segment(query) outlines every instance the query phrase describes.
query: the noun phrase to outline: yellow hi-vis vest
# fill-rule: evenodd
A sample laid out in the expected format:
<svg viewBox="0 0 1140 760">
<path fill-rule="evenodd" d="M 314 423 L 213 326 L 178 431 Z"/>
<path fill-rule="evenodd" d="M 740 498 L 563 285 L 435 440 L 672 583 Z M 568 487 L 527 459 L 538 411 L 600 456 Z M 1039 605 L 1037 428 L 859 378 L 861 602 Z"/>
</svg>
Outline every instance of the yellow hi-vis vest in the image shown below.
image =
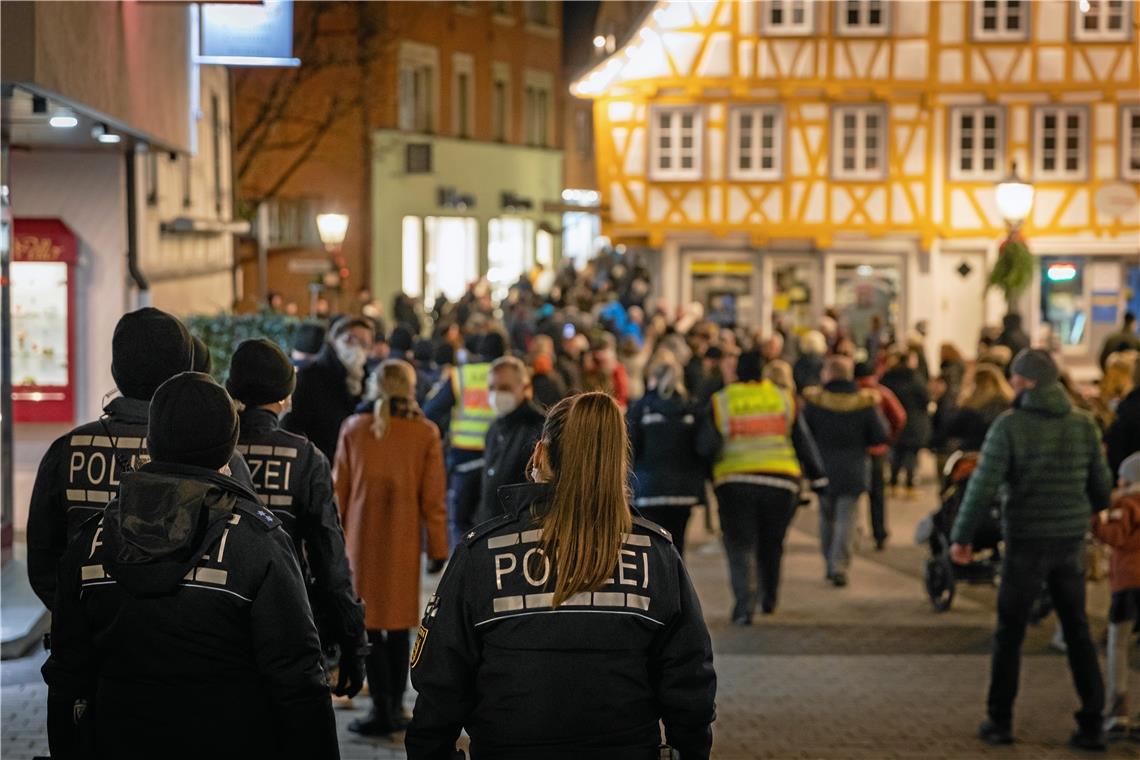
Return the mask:
<svg viewBox="0 0 1140 760">
<path fill-rule="evenodd" d="M 455 404 L 452 410 L 450 429 L 450 441 L 453 448 L 480 452 L 484 450 L 486 434 L 496 416 L 488 401 L 488 386 L 490 363 L 463 364 L 453 372 L 452 379 Z"/>
<path fill-rule="evenodd" d="M 714 475 L 717 480 L 735 474 L 752 474 L 759 473 L 800 477 L 801 471 L 791 438 L 795 415 L 794 401 L 770 380 L 760 382 L 734 383 L 714 395 L 712 404 L 716 423 L 724 442 L 721 454 L 714 466 Z"/>
</svg>

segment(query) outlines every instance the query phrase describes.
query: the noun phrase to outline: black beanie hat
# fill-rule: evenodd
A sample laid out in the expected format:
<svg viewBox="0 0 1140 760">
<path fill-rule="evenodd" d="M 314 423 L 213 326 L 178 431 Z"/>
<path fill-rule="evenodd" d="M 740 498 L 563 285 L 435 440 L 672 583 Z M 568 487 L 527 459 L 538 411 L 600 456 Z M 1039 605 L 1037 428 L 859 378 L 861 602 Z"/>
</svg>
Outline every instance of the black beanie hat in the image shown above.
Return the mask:
<svg viewBox="0 0 1140 760">
<path fill-rule="evenodd" d="M 212 358 L 206 344 L 198 336 L 192 336 L 194 351 L 192 367 L 193 371 L 207 374 L 211 374 L 213 367 Z"/>
<path fill-rule="evenodd" d="M 1035 382 L 1040 386 L 1049 385 L 1058 381 L 1060 374 L 1059 369 L 1050 354 L 1046 350 L 1029 348 L 1019 352 L 1010 365 L 1011 373 L 1020 375 Z"/>
<path fill-rule="evenodd" d="M 315 354 L 319 353 L 325 341 L 326 331 L 324 326 L 315 322 L 304 322 L 298 328 L 293 343 L 293 350 L 308 354 Z"/>
<path fill-rule="evenodd" d="M 414 338 L 411 331 L 403 325 L 397 325 L 392 331 L 389 337 L 388 342 L 392 351 L 402 356 L 413 349 Z"/>
<path fill-rule="evenodd" d="M 153 461 L 192 465 L 218 470 L 231 459 L 239 436 L 238 418 L 231 399 L 227 392 L 208 375 L 194 372 L 182 372 L 164 382 L 155 392 L 150 405 L 148 432 L 148 450 Z"/>
<path fill-rule="evenodd" d="M 280 401 L 293 393 L 296 383 L 296 372 L 288 358 L 275 342 L 263 338 L 246 340 L 239 344 L 232 357 L 226 387 L 232 397 L 250 408 Z"/>
<path fill-rule="evenodd" d="M 485 334 L 479 342 L 478 353 L 484 361 L 492 361 L 503 356 L 505 352 L 505 341 L 500 333 L 493 331 Z"/>
<path fill-rule="evenodd" d="M 761 380 L 762 376 L 763 361 L 762 356 L 759 351 L 751 350 L 743 353 L 739 356 L 737 367 L 737 375 L 739 380 L 745 382 Z"/>
<path fill-rule="evenodd" d="M 426 339 L 420 339 L 415 342 L 413 349 L 413 356 L 415 361 L 422 364 L 428 364 L 432 362 L 434 347 L 431 341 Z"/>
<path fill-rule="evenodd" d="M 869 377 L 874 375 L 875 373 L 873 366 L 867 362 L 858 362 L 854 368 L 854 377 L 857 378 Z"/>
<path fill-rule="evenodd" d="M 182 322 L 172 315 L 152 307 L 146 307 L 122 316 L 115 328 L 112 340 L 112 361 L 111 372 L 117 386 L 124 396 L 140 400 L 150 400 L 157 388 L 172 376 L 192 369 L 193 342 L 190 334 Z"/>
</svg>

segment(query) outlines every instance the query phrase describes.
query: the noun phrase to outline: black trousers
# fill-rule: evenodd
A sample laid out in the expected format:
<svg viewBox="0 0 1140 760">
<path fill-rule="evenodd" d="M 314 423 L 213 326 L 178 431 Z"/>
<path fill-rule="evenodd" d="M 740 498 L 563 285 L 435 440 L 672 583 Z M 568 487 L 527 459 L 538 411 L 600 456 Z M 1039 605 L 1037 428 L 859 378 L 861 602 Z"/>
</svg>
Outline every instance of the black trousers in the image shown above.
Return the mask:
<svg viewBox="0 0 1140 760">
<path fill-rule="evenodd" d="M 1081 709 L 1075 716 L 1079 725 L 1086 730 L 1099 730 L 1105 699 L 1103 681 L 1085 610 L 1085 580 L 1081 539 L 1008 541 L 1003 559 L 1002 576 L 998 599 L 998 619 L 991 666 L 991 680 L 987 706 L 990 719 L 1002 726 L 1011 726 L 1013 705 L 1018 689 L 1022 646 L 1030 613 L 1044 582 L 1048 586 L 1064 635 L 1072 678 L 1081 702 Z"/>
<path fill-rule="evenodd" d="M 892 449 L 891 458 L 891 472 L 890 483 L 892 487 L 898 485 L 900 471 L 905 472 L 906 480 L 906 487 L 913 488 L 915 481 L 915 473 L 917 466 L 917 457 L 919 449 L 915 447 L 896 446 Z"/>
<path fill-rule="evenodd" d="M 765 610 L 774 610 L 777 600 L 785 537 L 798 502 L 798 493 L 791 489 L 740 483 L 726 483 L 716 488 L 722 532 L 730 571 L 730 581 L 734 597 L 733 619 L 752 617 L 758 595 Z M 752 584 L 754 566 L 758 583 Z"/>
<path fill-rule="evenodd" d="M 644 518 L 657 524 L 669 531 L 672 535 L 673 543 L 679 554 L 684 555 L 685 534 L 692 509 L 691 507 L 664 506 L 662 507 L 639 507 L 638 510 Z"/>
<path fill-rule="evenodd" d="M 461 472 L 452 469 L 448 474 L 448 489 L 446 495 L 449 529 L 449 549 L 453 551 L 462 541 L 464 536 L 475 524 L 476 513 L 481 500 L 482 470 L 477 469 Z"/>
<path fill-rule="evenodd" d="M 885 472 L 887 464 L 887 456 L 883 454 L 870 456 L 870 464 L 871 470 L 869 495 L 870 517 L 873 536 L 876 541 L 884 541 L 888 536 L 886 525 L 885 504 Z"/>
<path fill-rule="evenodd" d="M 371 649 L 366 659 L 366 673 L 375 713 L 382 720 L 400 716 L 408 677 L 410 650 L 410 633 L 408 629 L 394 630 L 368 630 L 367 634 Z"/>
</svg>

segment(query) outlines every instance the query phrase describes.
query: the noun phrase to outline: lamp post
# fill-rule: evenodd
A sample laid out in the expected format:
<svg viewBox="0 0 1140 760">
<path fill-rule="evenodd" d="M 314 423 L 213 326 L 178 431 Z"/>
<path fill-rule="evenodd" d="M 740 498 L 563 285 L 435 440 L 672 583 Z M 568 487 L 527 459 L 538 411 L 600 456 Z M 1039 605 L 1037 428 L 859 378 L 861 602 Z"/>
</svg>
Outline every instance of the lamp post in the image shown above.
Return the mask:
<svg viewBox="0 0 1140 760">
<path fill-rule="evenodd" d="M 998 259 L 990 275 L 989 284 L 1000 288 L 1006 297 L 1008 314 L 1016 314 L 1016 299 L 1031 285 L 1034 274 L 1034 261 L 1020 230 L 1032 207 L 1034 192 L 1034 185 L 1018 176 L 1016 162 L 1012 162 L 1009 174 L 995 185 L 995 198 L 998 209 L 1007 226 L 1007 233 L 998 250 Z"/>
<path fill-rule="evenodd" d="M 324 213 L 316 215 L 316 220 L 319 236 L 326 251 L 334 260 L 338 257 L 346 235 L 349 219 L 348 214 L 336 213 Z M 316 278 L 309 284 L 310 294 L 310 316 L 316 317 L 318 299 L 323 286 L 336 287 L 340 282 L 340 266 L 333 266 L 320 278 Z"/>
</svg>

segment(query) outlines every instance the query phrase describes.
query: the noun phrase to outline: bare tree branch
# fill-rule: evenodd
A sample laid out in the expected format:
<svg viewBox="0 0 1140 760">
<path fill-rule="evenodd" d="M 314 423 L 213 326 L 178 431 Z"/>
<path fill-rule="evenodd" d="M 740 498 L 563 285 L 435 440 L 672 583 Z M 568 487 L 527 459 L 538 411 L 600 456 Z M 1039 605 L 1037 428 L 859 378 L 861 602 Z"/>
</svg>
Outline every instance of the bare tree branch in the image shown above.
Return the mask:
<svg viewBox="0 0 1140 760">
<path fill-rule="evenodd" d="M 263 201 L 272 199 L 293 175 L 308 159 L 318 146 L 331 127 L 339 118 L 362 104 L 357 98 L 347 102 L 342 102 L 338 97 L 334 97 L 320 126 L 312 132 L 305 146 L 282 172 L 268 190 L 262 193 L 259 200 Z"/>
</svg>

